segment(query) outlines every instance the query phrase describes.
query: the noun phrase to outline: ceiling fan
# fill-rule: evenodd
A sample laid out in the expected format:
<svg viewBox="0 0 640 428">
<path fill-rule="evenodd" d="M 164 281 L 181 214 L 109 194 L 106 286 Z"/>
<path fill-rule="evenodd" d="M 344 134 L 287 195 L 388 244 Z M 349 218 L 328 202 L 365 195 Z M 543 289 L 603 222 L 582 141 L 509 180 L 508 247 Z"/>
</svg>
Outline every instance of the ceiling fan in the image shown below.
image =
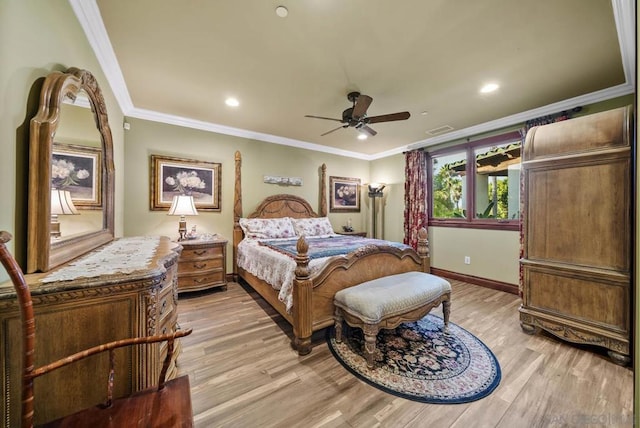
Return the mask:
<svg viewBox="0 0 640 428">
<path fill-rule="evenodd" d="M 358 130 L 366 133 L 373 137 L 378 133 L 369 126 L 369 124 L 393 121 L 404 120 L 408 119 L 411 115 L 408 111 L 369 117 L 366 113 L 368 108 L 373 101 L 372 97 L 356 92 L 350 92 L 347 96 L 348 100 L 353 103 L 353 106 L 343 111 L 342 115 L 342 119 L 338 119 L 319 116 L 305 115 L 305 117 L 336 121 L 342 123 L 343 125 L 322 134 L 324 136 L 342 128 L 354 127 Z"/>
</svg>

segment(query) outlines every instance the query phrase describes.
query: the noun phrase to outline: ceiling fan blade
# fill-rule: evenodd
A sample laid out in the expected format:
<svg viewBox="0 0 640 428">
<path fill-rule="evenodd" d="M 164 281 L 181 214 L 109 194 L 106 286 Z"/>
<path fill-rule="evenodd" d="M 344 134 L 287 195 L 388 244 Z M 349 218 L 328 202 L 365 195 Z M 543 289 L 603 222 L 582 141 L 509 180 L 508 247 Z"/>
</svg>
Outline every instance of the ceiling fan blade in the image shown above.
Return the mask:
<svg viewBox="0 0 640 428">
<path fill-rule="evenodd" d="M 373 136 L 377 135 L 377 132 L 371 128 L 366 125 L 364 125 L 359 128 L 360 131 L 364 132 L 373 137 Z"/>
<path fill-rule="evenodd" d="M 305 115 L 305 117 L 312 118 L 314 118 L 328 120 L 340 122 L 344 122 L 342 120 L 338 119 L 325 117 L 309 115 Z"/>
<path fill-rule="evenodd" d="M 338 127 L 322 134 L 320 135 L 323 136 L 324 136 L 333 132 L 340 129 L 347 127 L 348 126 L 342 126 Z"/>
<path fill-rule="evenodd" d="M 366 123 L 376 123 L 394 121 L 405 120 L 410 117 L 410 112 L 400 112 L 396 113 L 369 117 L 365 119 Z"/>
<path fill-rule="evenodd" d="M 370 96 L 361 94 L 356 98 L 355 104 L 353 108 L 352 117 L 357 120 L 361 118 L 365 115 L 368 108 L 372 102 L 372 98 Z"/>
</svg>

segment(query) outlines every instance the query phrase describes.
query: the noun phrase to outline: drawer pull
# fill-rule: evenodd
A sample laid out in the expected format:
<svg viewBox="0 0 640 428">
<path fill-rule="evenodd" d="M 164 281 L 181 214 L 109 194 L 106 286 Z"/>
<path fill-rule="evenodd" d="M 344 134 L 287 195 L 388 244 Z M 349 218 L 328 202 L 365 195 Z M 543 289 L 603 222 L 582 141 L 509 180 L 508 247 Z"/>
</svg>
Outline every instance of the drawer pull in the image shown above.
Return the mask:
<svg viewBox="0 0 640 428">
<path fill-rule="evenodd" d="M 167 334 L 167 327 L 165 326 L 162 330 L 162 334 L 165 335 L 163 334 Z"/>
<path fill-rule="evenodd" d="M 194 263 L 194 268 L 198 269 L 202 269 L 206 267 L 208 265 L 205 263 Z"/>
<path fill-rule="evenodd" d="M 194 283 L 195 283 L 199 284 L 206 280 L 206 278 L 195 278 L 193 279 Z"/>
<path fill-rule="evenodd" d="M 199 256 L 203 255 L 207 253 L 207 250 L 194 250 L 194 255 L 195 253 L 198 257 Z"/>
<path fill-rule="evenodd" d="M 160 309 L 160 315 L 164 314 L 165 310 L 166 312 L 167 304 L 167 299 L 163 300 Z"/>
</svg>

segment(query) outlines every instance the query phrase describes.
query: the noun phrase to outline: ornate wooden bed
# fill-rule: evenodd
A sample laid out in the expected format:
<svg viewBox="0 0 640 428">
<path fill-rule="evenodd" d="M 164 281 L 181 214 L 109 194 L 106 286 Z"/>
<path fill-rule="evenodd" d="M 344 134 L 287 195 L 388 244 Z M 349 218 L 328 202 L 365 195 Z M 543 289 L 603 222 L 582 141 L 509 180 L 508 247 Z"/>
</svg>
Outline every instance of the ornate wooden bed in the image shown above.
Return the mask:
<svg viewBox="0 0 640 428">
<path fill-rule="evenodd" d="M 236 280 L 240 277 L 256 291 L 286 319 L 293 327 L 292 347 L 302 356 L 311 352 L 311 337 L 313 332 L 332 325 L 334 310 L 333 298 L 336 292 L 369 280 L 398 273 L 413 271 L 429 272 L 430 268 L 427 233 L 426 229 L 422 229 L 419 234 L 418 251 L 387 246 L 364 246 L 348 255 L 335 257 L 318 272 L 311 275 L 309 269 L 308 245 L 303 236 L 297 241 L 297 249 L 295 277 L 293 283 L 293 307 L 291 313 L 287 312 L 285 306 L 278 298 L 278 292 L 269 284 L 237 265 L 237 248 L 244 235 L 238 221 L 243 217 L 241 187 L 241 153 L 236 151 L 235 158 L 234 226 L 233 237 L 233 272 Z M 272 218 L 287 217 L 298 218 L 323 217 L 327 215 L 326 194 L 326 167 L 323 163 L 321 170 L 320 189 L 320 214 L 316 213 L 307 201 L 297 196 L 286 194 L 267 196 L 247 218 Z"/>
</svg>

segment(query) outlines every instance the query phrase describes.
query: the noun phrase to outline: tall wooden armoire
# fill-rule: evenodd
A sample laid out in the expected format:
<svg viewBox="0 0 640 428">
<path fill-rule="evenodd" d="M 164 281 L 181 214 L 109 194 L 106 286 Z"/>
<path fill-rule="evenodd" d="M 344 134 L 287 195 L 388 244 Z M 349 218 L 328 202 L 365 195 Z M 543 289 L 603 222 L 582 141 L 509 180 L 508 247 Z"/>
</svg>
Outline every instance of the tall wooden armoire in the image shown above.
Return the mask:
<svg viewBox="0 0 640 428">
<path fill-rule="evenodd" d="M 629 106 L 533 128 L 527 134 L 522 157 L 523 187 L 523 246 L 520 319 L 522 330 L 532 334 L 542 329 L 566 341 L 605 347 L 614 362 L 624 365 L 630 361 L 631 292 L 634 205 L 633 190 L 633 109 Z"/>
</svg>

